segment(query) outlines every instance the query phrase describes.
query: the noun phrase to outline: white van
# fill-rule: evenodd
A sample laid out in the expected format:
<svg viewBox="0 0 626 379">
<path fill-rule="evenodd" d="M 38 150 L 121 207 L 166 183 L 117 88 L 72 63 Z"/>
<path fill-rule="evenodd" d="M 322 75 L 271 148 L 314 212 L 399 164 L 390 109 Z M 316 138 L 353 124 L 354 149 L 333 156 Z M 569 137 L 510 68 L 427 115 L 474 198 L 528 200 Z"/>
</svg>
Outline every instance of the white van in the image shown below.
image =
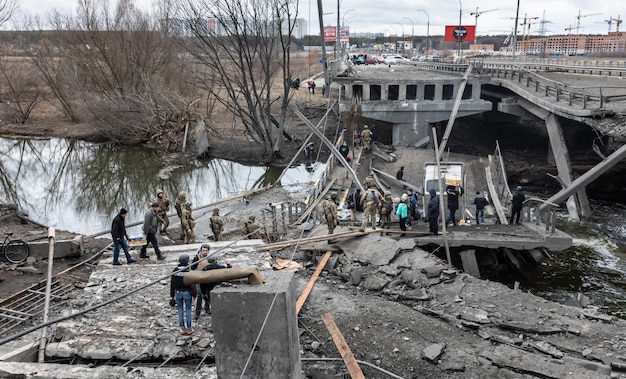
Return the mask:
<svg viewBox="0 0 626 379">
<path fill-rule="evenodd" d="M 438 165 L 440 166 L 442 183 L 444 190 L 444 197 L 445 195 L 445 189 L 448 185 L 452 185 L 456 187 L 464 187 L 465 183 L 465 165 L 461 162 L 442 162 Z M 422 215 L 427 215 L 427 206 L 430 199 L 429 190 L 431 189 L 435 189 L 438 195 L 441 195 L 441 191 L 439 187 L 439 181 L 437 177 L 437 164 L 433 162 L 424 163 L 423 178 L 423 190 L 424 198 L 422 203 L 423 211 Z M 465 196 L 461 195 L 460 198 L 459 209 L 464 211 L 465 205 Z"/>
</svg>

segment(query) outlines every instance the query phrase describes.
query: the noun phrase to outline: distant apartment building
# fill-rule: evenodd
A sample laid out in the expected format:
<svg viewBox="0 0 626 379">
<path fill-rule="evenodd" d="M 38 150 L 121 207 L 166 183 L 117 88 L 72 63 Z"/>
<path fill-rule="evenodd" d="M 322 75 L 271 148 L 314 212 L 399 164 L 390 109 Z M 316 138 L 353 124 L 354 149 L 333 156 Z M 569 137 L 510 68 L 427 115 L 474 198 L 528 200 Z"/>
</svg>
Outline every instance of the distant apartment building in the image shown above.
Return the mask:
<svg viewBox="0 0 626 379">
<path fill-rule="evenodd" d="M 529 55 L 577 55 L 592 54 L 626 52 L 626 33 L 622 32 L 609 32 L 608 35 L 565 35 L 551 36 L 539 38 L 532 38 L 516 42 L 516 54 Z M 512 54 L 512 47 L 503 47 L 501 50 Z"/>
</svg>

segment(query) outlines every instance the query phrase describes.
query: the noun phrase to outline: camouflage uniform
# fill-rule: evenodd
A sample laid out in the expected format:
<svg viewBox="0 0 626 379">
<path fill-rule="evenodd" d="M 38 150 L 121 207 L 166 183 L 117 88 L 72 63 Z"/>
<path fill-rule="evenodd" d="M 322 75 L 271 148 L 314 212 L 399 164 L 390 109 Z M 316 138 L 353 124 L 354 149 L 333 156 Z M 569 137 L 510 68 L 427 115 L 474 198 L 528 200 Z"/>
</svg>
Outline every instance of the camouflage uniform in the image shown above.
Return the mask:
<svg viewBox="0 0 626 379">
<path fill-rule="evenodd" d="M 328 230 L 328 234 L 333 234 L 334 230 L 338 223 L 337 216 L 337 208 L 335 202 L 329 198 L 324 201 L 322 205 L 324 212 L 327 224 Z"/>
<path fill-rule="evenodd" d="M 214 208 L 213 210 L 213 214 L 210 218 L 210 225 L 212 232 L 213 232 L 215 241 L 219 241 L 223 239 L 221 235 L 223 231 L 224 227 L 224 225 L 223 221 L 219 215 L 219 208 Z"/>
<path fill-rule="evenodd" d="M 391 197 L 391 193 L 387 190 L 383 199 L 381 202 L 380 215 L 381 228 L 385 229 L 390 229 L 391 225 L 391 215 L 393 207 L 393 201 Z"/>
<path fill-rule="evenodd" d="M 178 217 L 181 222 L 181 239 L 184 239 L 185 232 L 185 228 L 183 227 L 182 220 L 182 212 L 183 206 L 186 202 L 186 197 L 187 195 L 185 191 L 180 191 L 175 201 L 175 208 Z"/>
<path fill-rule="evenodd" d="M 167 228 L 169 225 L 169 219 L 167 213 L 170 209 L 170 201 L 164 194 L 163 190 L 157 188 L 155 202 L 159 203 L 158 215 L 163 221 L 163 223 L 159 222 L 157 226 L 157 230 L 162 234 L 167 234 Z"/>
<path fill-rule="evenodd" d="M 361 202 L 364 206 L 365 210 L 364 216 L 360 230 L 362 233 L 367 226 L 368 222 L 371 218 L 372 227 L 375 231 L 376 227 L 376 216 L 378 212 L 379 203 L 382 201 L 382 196 L 379 191 L 375 188 L 370 188 L 363 194 L 361 198 Z M 372 200 L 375 198 L 377 201 Z"/>
<path fill-rule="evenodd" d="M 248 239 L 257 239 L 261 238 L 261 235 L 259 231 L 261 227 L 261 225 L 255 221 L 255 215 L 250 215 L 248 221 L 245 222 L 245 228 L 244 232 Z"/>
<path fill-rule="evenodd" d="M 366 152 L 369 152 L 371 148 L 371 145 L 370 147 L 372 133 L 369 129 L 367 125 L 364 125 L 364 128 L 361 133 L 361 142 L 363 147 Z"/>
<path fill-rule="evenodd" d="M 181 226 L 183 228 L 184 242 L 185 244 L 190 243 L 196 243 L 196 237 L 194 232 L 195 222 L 194 218 L 192 216 L 191 203 L 185 202 L 182 209 Z"/>
</svg>

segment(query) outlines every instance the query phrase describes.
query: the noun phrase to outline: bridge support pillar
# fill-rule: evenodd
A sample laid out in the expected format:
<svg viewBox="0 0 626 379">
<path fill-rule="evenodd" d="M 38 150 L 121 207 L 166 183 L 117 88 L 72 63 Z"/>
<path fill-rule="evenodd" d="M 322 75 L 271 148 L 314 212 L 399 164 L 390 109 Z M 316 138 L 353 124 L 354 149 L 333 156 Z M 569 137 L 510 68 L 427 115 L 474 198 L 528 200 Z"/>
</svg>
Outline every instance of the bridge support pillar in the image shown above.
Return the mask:
<svg viewBox="0 0 626 379">
<path fill-rule="evenodd" d="M 551 113 L 545 118 L 545 122 L 548 133 L 551 149 L 557 168 L 559 181 L 563 187 L 569 186 L 573 180 L 568 150 L 565 141 L 560 123 L 557 115 Z M 577 219 L 586 217 L 590 215 L 590 205 L 584 187 L 573 195 L 567 202 L 570 217 Z"/>
</svg>

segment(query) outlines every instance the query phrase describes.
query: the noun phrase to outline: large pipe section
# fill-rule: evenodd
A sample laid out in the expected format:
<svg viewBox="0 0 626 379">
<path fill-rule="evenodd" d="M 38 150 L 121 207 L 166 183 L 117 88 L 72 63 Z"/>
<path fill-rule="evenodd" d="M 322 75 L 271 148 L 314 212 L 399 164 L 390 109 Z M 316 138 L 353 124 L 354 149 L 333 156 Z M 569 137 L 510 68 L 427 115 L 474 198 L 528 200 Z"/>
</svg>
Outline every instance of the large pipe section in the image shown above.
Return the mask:
<svg viewBox="0 0 626 379">
<path fill-rule="evenodd" d="M 185 272 L 183 279 L 183 283 L 186 285 L 199 284 L 214 283 L 237 279 L 248 278 L 248 283 L 254 285 L 259 285 L 263 284 L 263 280 L 258 269 L 254 267 L 239 267 L 237 268 L 230 268 L 201 271 L 193 271 Z"/>
</svg>

